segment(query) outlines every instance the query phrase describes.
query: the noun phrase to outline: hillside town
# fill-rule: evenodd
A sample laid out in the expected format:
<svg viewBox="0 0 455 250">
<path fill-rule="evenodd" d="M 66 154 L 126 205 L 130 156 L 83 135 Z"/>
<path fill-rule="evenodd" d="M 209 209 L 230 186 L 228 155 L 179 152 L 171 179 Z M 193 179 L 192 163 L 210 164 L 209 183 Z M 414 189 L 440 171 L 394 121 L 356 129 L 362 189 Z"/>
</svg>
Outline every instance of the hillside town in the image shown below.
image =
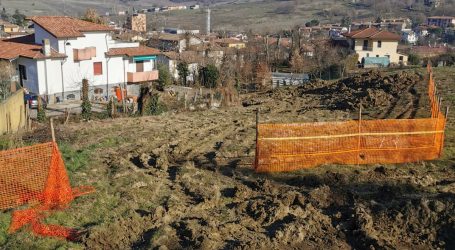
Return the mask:
<svg viewBox="0 0 455 250">
<path fill-rule="evenodd" d="M 450 106 L 455 104 L 455 13 L 442 14 L 446 0 L 424 0 L 425 12 L 409 2 L 400 5 L 400 11 L 421 12 L 419 17 L 393 14 L 363 15 L 362 10 L 382 3 L 353 0 L 343 4 L 356 7 L 357 15 L 331 15 L 330 19 L 302 16 L 296 24 L 284 29 L 226 29 L 218 20 L 222 2 L 176 1 L 152 3 L 126 0 L 119 4 L 84 9 L 84 13 L 28 15 L 21 9 L 0 9 L 0 249 L 402 249 L 455 249 L 455 219 L 455 125 Z M 280 15 L 288 15 L 290 1 L 278 1 Z M 183 15 L 193 21 L 174 24 L 166 18 Z M 235 2 L 222 4 L 251 9 L 252 3 Z M 274 20 L 268 16 L 263 19 L 272 24 Z"/>
<path fill-rule="evenodd" d="M 430 61 L 435 65 L 453 64 L 451 55 L 454 33 L 455 18 L 447 16 L 431 16 L 423 23 L 414 24 L 408 18 L 392 18 L 369 21 L 346 20 L 342 23 L 321 24 L 316 20 L 277 34 L 267 34 L 220 32 L 212 31 L 210 9 L 206 10 L 206 30 L 189 30 L 167 27 L 160 30 L 150 30 L 147 26 L 147 12 L 187 9 L 185 5 L 121 13 L 116 14 L 128 16 L 122 27 L 109 20 L 110 15 L 100 16 L 93 10 L 88 10 L 85 17 L 48 16 L 26 17 L 18 14 L 11 24 L 8 19 L 0 22 L 2 40 L 0 58 L 11 63 L 16 69 L 16 78 L 20 86 L 37 95 L 43 96 L 48 104 L 80 99 L 80 84 L 83 78 L 89 79 L 91 83 L 90 98 L 108 101 L 118 87 L 126 89 L 129 97 L 138 97 L 140 90 L 139 84 L 158 80 L 158 64 L 162 64 L 161 70 L 166 70 L 171 79 L 167 83 L 180 83 L 185 86 L 192 86 L 201 82 L 200 71 L 212 64 L 217 71 L 230 64 L 243 68 L 254 76 L 240 75 L 245 79 L 251 78 L 252 82 L 236 80 L 238 87 L 268 87 L 273 85 L 274 77 L 281 73 L 282 83 L 287 84 L 299 83 L 312 78 L 334 79 L 343 75 L 347 71 L 359 68 L 400 67 L 411 65 L 423 65 Z M 319 57 L 327 53 L 334 54 L 333 61 Z M 304 74 L 296 80 L 290 73 Z M 248 68 L 261 68 L 260 72 L 252 72 Z M 198 9 L 199 4 L 187 8 Z M 283 73 L 288 73 L 288 77 L 283 78 Z"/>
</svg>

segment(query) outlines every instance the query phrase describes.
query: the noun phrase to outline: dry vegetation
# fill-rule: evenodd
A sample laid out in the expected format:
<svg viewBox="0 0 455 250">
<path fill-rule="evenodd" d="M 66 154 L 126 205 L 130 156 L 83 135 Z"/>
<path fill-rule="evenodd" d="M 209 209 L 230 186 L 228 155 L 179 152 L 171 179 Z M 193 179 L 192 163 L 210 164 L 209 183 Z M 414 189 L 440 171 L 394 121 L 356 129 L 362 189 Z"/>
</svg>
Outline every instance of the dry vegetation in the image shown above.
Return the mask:
<svg viewBox="0 0 455 250">
<path fill-rule="evenodd" d="M 455 247 L 455 157 L 454 114 L 450 114 L 444 157 L 438 161 L 393 165 L 355 166 L 326 166 L 284 174 L 256 174 L 253 170 L 255 127 L 254 111 L 259 108 L 262 122 L 305 122 L 352 119 L 357 111 L 356 100 L 368 103 L 369 118 L 428 117 L 424 68 L 405 72 L 389 72 L 390 75 L 371 73 L 335 82 L 316 82 L 301 88 L 285 88 L 273 91 L 242 96 L 242 105 L 225 109 L 175 113 L 171 111 L 159 116 L 96 121 L 57 126 L 57 135 L 73 185 L 94 185 L 98 192 L 77 199 L 68 209 L 52 215 L 47 222 L 79 228 L 84 232 L 80 242 L 70 243 L 53 239 L 32 237 L 26 231 L 13 235 L 6 234 L 10 213 L 0 213 L 0 248 L 86 248 L 93 249 L 158 248 L 165 245 L 168 249 L 193 248 L 215 249 L 228 248 L 301 248 L 336 249 L 365 248 L 386 249 L 401 248 L 450 249 Z M 436 68 L 435 73 L 445 104 L 455 104 L 455 94 L 451 88 L 455 74 L 454 68 Z M 26 144 L 46 140 L 50 137 L 46 127 L 24 137 Z"/>
<path fill-rule="evenodd" d="M 417 22 L 423 22 L 426 15 L 448 15 L 454 11 L 455 4 L 453 0 L 446 0 L 443 7 L 436 9 L 424 7 L 423 1 L 411 0 L 391 1 L 393 0 L 382 1 L 362 0 L 355 4 L 347 0 L 322 0 L 318 1 L 300 0 L 281 1 L 277 0 L 238 0 L 236 1 L 198 1 L 204 4 L 210 3 L 213 10 L 212 21 L 214 30 L 220 30 L 265 32 L 273 32 L 284 29 L 290 29 L 296 25 L 303 25 L 312 19 L 316 19 L 322 22 L 340 22 L 342 18 L 347 16 L 353 19 L 365 19 L 374 20 L 378 17 L 410 17 Z M 154 6 L 162 6 L 180 4 L 190 5 L 197 1 L 178 1 L 160 0 L 156 1 L 142 0 L 135 1 L 103 0 L 90 1 L 86 0 L 34 0 L 24 5 L 24 1 L 15 0 L 11 1 L 1 1 L 0 7 L 4 7 L 12 14 L 16 8 L 27 15 L 61 15 L 80 16 L 89 8 L 94 8 L 101 13 L 137 9 L 150 8 Z M 178 27 L 205 30 L 205 14 L 202 10 L 195 10 L 175 11 L 157 14 L 149 14 L 149 26 L 157 30 L 163 27 Z"/>
</svg>

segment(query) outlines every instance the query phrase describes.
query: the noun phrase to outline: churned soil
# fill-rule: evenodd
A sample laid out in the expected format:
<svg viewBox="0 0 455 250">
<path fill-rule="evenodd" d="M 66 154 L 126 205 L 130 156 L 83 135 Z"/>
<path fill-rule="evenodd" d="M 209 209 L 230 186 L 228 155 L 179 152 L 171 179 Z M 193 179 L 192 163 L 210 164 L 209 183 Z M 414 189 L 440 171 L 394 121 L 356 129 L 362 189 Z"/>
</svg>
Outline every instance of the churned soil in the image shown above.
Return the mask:
<svg viewBox="0 0 455 250">
<path fill-rule="evenodd" d="M 313 82 L 301 87 L 291 87 L 242 96 L 241 105 L 223 109 L 175 113 L 170 111 L 160 116 L 94 121 L 86 123 L 73 123 L 57 126 L 57 134 L 63 135 L 62 140 L 81 152 L 90 147 L 91 157 L 85 168 L 71 173 L 72 182 L 76 185 L 94 185 L 97 189 L 96 193 L 80 199 L 69 208 L 82 222 L 74 222 L 84 233 L 79 245 L 91 249 L 195 249 L 402 249 L 455 249 L 455 168 L 451 141 L 447 145 L 446 156 L 437 161 L 393 165 L 341 166 L 329 165 L 288 173 L 256 174 L 253 168 L 255 145 L 255 110 L 260 109 L 260 122 L 303 122 L 348 120 L 356 117 L 361 104 L 368 118 L 408 118 L 428 116 L 425 81 L 423 76 L 413 72 L 384 75 L 378 72 L 370 72 L 335 82 Z"/>
</svg>

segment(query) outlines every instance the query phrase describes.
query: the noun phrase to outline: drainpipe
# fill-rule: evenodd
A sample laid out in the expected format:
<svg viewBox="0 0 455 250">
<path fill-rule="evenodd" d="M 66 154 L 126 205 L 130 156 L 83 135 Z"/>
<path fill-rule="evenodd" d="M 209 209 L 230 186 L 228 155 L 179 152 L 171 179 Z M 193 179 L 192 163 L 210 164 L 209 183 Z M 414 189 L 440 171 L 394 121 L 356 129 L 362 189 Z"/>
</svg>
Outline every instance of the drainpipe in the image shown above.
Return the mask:
<svg viewBox="0 0 455 250">
<path fill-rule="evenodd" d="M 109 60 L 110 60 L 109 56 L 106 60 L 106 72 L 107 74 L 106 78 L 107 76 L 106 83 L 106 91 L 107 101 L 109 101 Z"/>
<path fill-rule="evenodd" d="M 47 64 L 47 59 L 44 60 L 45 76 L 45 80 L 46 92 L 45 90 L 46 94 L 46 99 L 47 103 L 49 103 L 49 99 L 48 84 L 48 79 Z"/>
<path fill-rule="evenodd" d="M 65 89 L 64 78 L 63 65 L 66 61 L 67 60 L 65 57 L 65 59 L 61 61 L 61 72 L 62 88 L 62 103 L 65 99 Z M 69 39 L 65 39 L 64 42 L 64 54 L 67 55 L 66 44 L 68 40 Z"/>
<path fill-rule="evenodd" d="M 125 59 L 123 58 L 122 57 L 123 61 L 124 75 L 124 79 L 123 88 L 121 88 L 121 93 L 123 109 L 123 112 L 126 113 L 126 102 L 125 98 L 126 98 L 124 95 L 124 90 L 126 90 L 127 83 L 125 82 L 127 81 L 126 78 L 126 72 Z"/>
<path fill-rule="evenodd" d="M 46 99 L 49 104 L 49 98 L 48 81 L 47 62 L 48 59 L 51 55 L 51 48 L 49 39 L 44 39 L 43 44 L 42 53 L 43 53 L 45 57 L 44 61 L 45 73 L 45 77 L 46 95 Z"/>
<path fill-rule="evenodd" d="M 106 74 L 107 72 L 106 81 L 106 91 L 107 101 L 109 101 L 109 63 L 110 57 L 107 57 L 106 60 Z M 108 40 L 107 41 L 108 34 L 105 35 L 105 40 L 107 52 L 109 51 Z M 105 55 L 106 57 L 106 54 Z"/>
<path fill-rule="evenodd" d="M 66 59 L 62 60 L 61 61 L 61 72 L 62 88 L 62 102 L 64 101 L 65 97 L 64 79 L 63 65 L 66 61 Z"/>
</svg>

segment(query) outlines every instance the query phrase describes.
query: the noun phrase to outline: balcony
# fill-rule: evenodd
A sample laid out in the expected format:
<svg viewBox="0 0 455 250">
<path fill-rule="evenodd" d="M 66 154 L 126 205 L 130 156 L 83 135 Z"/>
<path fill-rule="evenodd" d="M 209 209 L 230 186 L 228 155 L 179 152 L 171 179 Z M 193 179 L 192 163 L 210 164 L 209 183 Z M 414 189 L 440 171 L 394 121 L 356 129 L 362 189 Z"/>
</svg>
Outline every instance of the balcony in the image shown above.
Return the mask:
<svg viewBox="0 0 455 250">
<path fill-rule="evenodd" d="M 129 72 L 127 73 L 127 77 L 128 83 L 135 83 L 146 82 L 156 80 L 158 79 L 158 71 L 156 70 L 151 70 L 153 71 L 139 72 Z"/>
<path fill-rule="evenodd" d="M 80 49 L 73 49 L 73 53 L 74 61 L 78 61 L 89 60 L 96 56 L 96 47 L 86 47 L 88 48 Z"/>
<path fill-rule="evenodd" d="M 373 47 L 363 46 L 362 49 L 364 51 L 372 51 L 373 49 Z"/>
</svg>

